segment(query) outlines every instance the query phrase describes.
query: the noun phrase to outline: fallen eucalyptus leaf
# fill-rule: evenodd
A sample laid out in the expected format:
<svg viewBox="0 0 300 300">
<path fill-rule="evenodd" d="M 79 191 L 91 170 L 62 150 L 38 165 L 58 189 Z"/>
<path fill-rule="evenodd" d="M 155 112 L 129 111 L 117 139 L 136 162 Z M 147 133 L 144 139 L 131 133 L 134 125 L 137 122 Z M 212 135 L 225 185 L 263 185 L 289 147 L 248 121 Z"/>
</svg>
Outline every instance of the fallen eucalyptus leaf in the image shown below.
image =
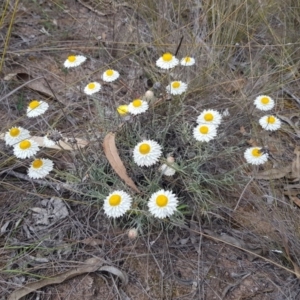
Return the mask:
<svg viewBox="0 0 300 300">
<path fill-rule="evenodd" d="M 54 95 L 50 88 L 48 86 L 44 77 L 35 79 L 36 80 L 31 80 L 30 81 L 31 77 L 26 71 L 21 71 L 16 74 L 22 81 L 28 80 L 26 86 L 31 89 L 49 98 L 55 99 L 59 101 L 60 103 L 65 104 L 64 98 L 59 96 L 60 95 Z"/>
<path fill-rule="evenodd" d="M 86 245 L 93 246 L 103 245 L 104 244 L 103 240 L 97 239 L 91 237 L 87 238 L 83 240 L 77 241 Z"/>
<path fill-rule="evenodd" d="M 27 295 L 46 286 L 61 283 L 74 277 L 85 273 L 89 273 L 97 271 L 105 271 L 117 276 L 121 279 L 123 287 L 128 284 L 128 275 L 117 268 L 109 265 L 103 266 L 104 263 L 108 263 L 106 261 L 98 257 L 94 257 L 86 260 L 83 264 L 69 271 L 65 272 L 34 282 L 30 283 L 19 289 L 15 291 L 9 296 L 8 300 L 18 300 Z"/>
<path fill-rule="evenodd" d="M 47 148 L 56 149 L 71 150 L 69 151 L 75 150 L 78 148 L 83 148 L 87 146 L 88 145 L 88 141 L 82 139 L 76 138 L 75 137 L 76 143 L 72 144 L 67 143 L 61 140 L 55 145 Z M 37 142 L 40 147 L 44 147 L 43 137 L 34 136 L 30 138 Z"/>
<path fill-rule="evenodd" d="M 12 95 L 20 89 L 34 81 L 42 78 L 44 77 L 40 77 L 30 80 L 19 86 L 12 91 L 6 94 L 1 98 L 0 97 L 0 102 L 5 99 Z"/>
<path fill-rule="evenodd" d="M 122 271 L 115 267 L 106 265 L 100 268 L 99 271 L 106 271 L 115 275 L 121 279 L 123 287 L 124 285 L 125 287 L 128 283 L 128 277 L 126 273 Z"/>
<path fill-rule="evenodd" d="M 43 137 L 36 136 L 32 136 L 31 139 L 38 143 L 39 147 L 43 147 L 48 148 L 60 150 L 68 150 L 70 151 L 75 150 L 78 148 L 83 148 L 87 146 L 88 145 L 88 141 L 79 138 L 75 138 L 76 142 L 77 143 L 71 144 L 67 143 L 61 140 L 55 145 L 50 147 L 46 147 L 44 144 Z M 0 135 L 0 139 L 4 140 L 4 138 L 5 134 L 3 133 L 1 134 Z"/>
<path fill-rule="evenodd" d="M 81 274 L 94 272 L 101 268 L 106 261 L 100 258 L 94 257 L 95 258 L 88 259 L 81 265 L 69 271 L 65 272 L 34 282 L 32 282 L 17 290 L 12 293 L 8 298 L 8 300 L 18 300 L 27 295 L 46 286 L 54 284 L 58 284 Z"/>
<path fill-rule="evenodd" d="M 138 193 L 140 193 L 140 191 L 137 187 L 133 181 L 127 174 L 127 172 L 124 165 L 119 156 L 118 151 L 115 144 L 115 134 L 111 132 L 105 136 L 103 143 L 104 152 L 110 164 L 115 171 L 121 179 L 123 179 L 128 186 L 129 186 Z"/>
<path fill-rule="evenodd" d="M 280 168 L 281 169 L 275 169 L 275 168 L 260 172 L 256 174 L 253 174 L 253 177 L 257 179 L 270 180 L 275 179 L 279 179 L 285 177 L 290 171 L 291 173 L 292 168 L 289 164 L 288 166 Z"/>
</svg>

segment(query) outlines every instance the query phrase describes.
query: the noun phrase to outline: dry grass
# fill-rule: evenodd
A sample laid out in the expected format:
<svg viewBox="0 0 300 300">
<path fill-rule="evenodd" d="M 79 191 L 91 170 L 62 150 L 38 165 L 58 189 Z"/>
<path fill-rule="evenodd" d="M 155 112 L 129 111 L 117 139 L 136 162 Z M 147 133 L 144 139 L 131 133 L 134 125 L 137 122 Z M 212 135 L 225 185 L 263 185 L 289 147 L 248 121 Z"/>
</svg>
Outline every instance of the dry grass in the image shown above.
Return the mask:
<svg viewBox="0 0 300 300">
<path fill-rule="evenodd" d="M 80 299 L 123 299 L 125 294 L 132 299 L 248 299 L 297 299 L 299 291 L 297 280 L 300 252 L 299 215 L 297 201 L 299 177 L 288 174 L 278 179 L 262 180 L 254 178 L 257 173 L 275 168 L 279 171 L 295 160 L 294 148 L 299 144 L 298 119 L 299 50 L 298 34 L 300 1 L 211 0 L 167 1 L 134 0 L 131 5 L 120 1 L 107 2 L 96 0 L 88 2 L 99 10 L 95 13 L 75 0 L 31 2 L 25 0 L 21 3 L 5 1 L 1 8 L 0 28 L 1 40 L 1 76 L 18 73 L 0 84 L 2 134 L 15 125 L 29 129 L 33 135 L 42 136 L 55 127 L 65 136 L 80 138 L 89 141 L 87 148 L 70 151 L 42 149 L 43 156 L 54 160 L 55 170 L 42 182 L 26 180 L 24 176 L 29 161 L 16 159 L 1 140 L 0 156 L 1 254 L 0 274 L 4 298 L 22 285 L 66 270 L 92 256 L 102 257 L 129 275 L 129 284 L 123 288 L 112 275 L 88 275 L 92 288 L 88 291 L 75 292 L 66 284 L 42 289 L 41 299 L 55 299 L 60 293 L 66 300 L 78 294 Z M 160 175 L 158 165 L 139 169 L 132 159 L 132 148 L 144 138 L 153 139 L 163 145 L 164 158 L 171 153 L 176 159 L 176 175 L 169 178 Z M 230 115 L 224 119 L 216 139 L 208 143 L 198 144 L 191 135 L 200 111 L 207 109 L 229 110 Z M 161 188 L 170 189 L 180 198 L 179 212 L 167 220 L 157 220 L 146 210 L 149 195 Z M 101 146 L 106 133 L 116 131 L 116 146 L 129 175 L 142 192 L 137 195 L 118 177 L 109 164 Z M 267 93 L 277 101 L 274 113 L 287 119 L 280 130 L 272 133 L 263 131 L 257 121 L 262 115 L 253 105 L 254 97 Z M 124 189 L 134 197 L 134 207 L 127 215 L 116 220 L 107 219 L 102 209 L 103 200 L 112 190 Z M 197 65 L 190 68 L 176 68 L 170 72 L 161 72 L 155 65 L 156 59 L 165 51 L 176 52 L 182 36 L 183 40 L 177 56 L 192 55 Z M 143 95 L 150 88 L 156 96 L 147 113 L 125 119 L 117 115 L 116 107 Z M 61 199 L 68 210 L 68 216 L 39 226 L 31 210 L 34 207 L 50 209 L 48 201 L 52 196 Z M 255 168 L 244 163 L 243 153 L 251 142 L 268 147 L 273 157 L 265 165 Z M 121 72 L 121 79 L 116 83 L 104 84 L 100 93 L 88 98 L 82 91 L 88 81 L 101 81 L 101 74 L 108 66 Z M 24 115 L 28 101 L 35 98 L 47 101 L 52 107 L 42 119 L 29 119 Z M 170 81 L 178 78 L 189 83 L 188 91 L 181 97 L 166 97 L 165 87 Z M 78 69 L 65 70 L 61 64 L 71 52 L 88 56 L 88 61 Z M 43 75 L 39 88 L 19 87 L 23 82 Z M 126 229 L 138 228 L 139 236 L 136 240 L 128 239 Z M 39 90 L 48 83 L 56 94 L 50 98 Z M 35 299 L 35 292 L 25 299 Z"/>
</svg>

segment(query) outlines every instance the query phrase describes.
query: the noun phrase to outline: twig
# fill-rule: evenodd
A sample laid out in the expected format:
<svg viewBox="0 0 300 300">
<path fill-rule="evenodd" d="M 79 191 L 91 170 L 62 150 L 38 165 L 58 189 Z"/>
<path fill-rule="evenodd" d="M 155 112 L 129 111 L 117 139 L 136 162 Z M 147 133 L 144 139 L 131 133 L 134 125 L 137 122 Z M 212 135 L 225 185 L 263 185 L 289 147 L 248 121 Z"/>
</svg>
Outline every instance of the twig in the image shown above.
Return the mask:
<svg viewBox="0 0 300 300">
<path fill-rule="evenodd" d="M 209 235 L 197 230 L 194 230 L 190 228 L 186 225 L 182 224 L 178 225 L 177 223 L 177 226 L 187 230 L 187 231 L 191 231 L 209 239 L 228 245 L 235 248 L 243 251 L 254 256 L 263 260 L 271 264 L 288 272 L 296 276 L 298 275 L 296 272 L 280 264 L 265 257 L 247 249 L 231 243 L 214 236 Z M 170 222 L 172 223 L 170 224 L 176 225 L 175 223 Z"/>
<path fill-rule="evenodd" d="M 290 91 L 283 87 L 282 90 L 291 97 L 300 105 L 300 99 L 297 97 L 292 93 Z"/>
<path fill-rule="evenodd" d="M 238 207 L 241 200 L 247 188 L 252 181 L 253 181 L 254 177 L 251 177 L 249 181 L 242 192 L 236 205 L 233 211 L 234 213 Z"/>
<path fill-rule="evenodd" d="M 38 184 L 50 186 L 54 188 L 54 184 L 46 181 L 44 180 L 32 179 L 27 175 L 17 172 L 10 170 L 7 171 L 2 173 L 6 173 L 7 175 L 11 175 L 24 180 L 36 183 Z"/>
<path fill-rule="evenodd" d="M 32 82 L 36 80 L 44 78 L 43 76 L 39 77 L 38 77 L 26 82 L 26 83 L 23 84 L 16 88 L 12 91 L 5 95 L 4 97 L 0 98 L 0 102 L 10 96 L 23 87 Z"/>
</svg>

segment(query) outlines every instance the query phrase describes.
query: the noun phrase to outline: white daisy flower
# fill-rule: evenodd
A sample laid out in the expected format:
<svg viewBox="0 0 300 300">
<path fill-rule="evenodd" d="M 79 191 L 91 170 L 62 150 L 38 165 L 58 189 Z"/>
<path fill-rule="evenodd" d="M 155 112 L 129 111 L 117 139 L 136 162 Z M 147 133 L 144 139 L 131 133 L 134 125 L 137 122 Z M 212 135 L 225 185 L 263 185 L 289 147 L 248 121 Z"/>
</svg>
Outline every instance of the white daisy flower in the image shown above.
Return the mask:
<svg viewBox="0 0 300 300">
<path fill-rule="evenodd" d="M 176 57 L 171 54 L 172 53 L 166 52 L 168 53 L 164 53 L 156 62 L 156 65 L 161 68 L 164 69 L 169 69 L 175 67 L 177 64 L 178 66 L 179 61 Z"/>
<path fill-rule="evenodd" d="M 27 116 L 30 118 L 39 116 L 45 113 L 45 112 L 49 107 L 48 103 L 44 102 L 45 101 L 32 100 L 29 104 L 27 108 Z"/>
<path fill-rule="evenodd" d="M 149 210 L 151 214 L 158 218 L 164 218 L 172 215 L 176 210 L 178 203 L 177 196 L 170 191 L 164 190 L 162 189 L 152 195 L 149 200 L 148 204 Z"/>
<path fill-rule="evenodd" d="M 117 109 L 118 113 L 122 116 L 126 116 L 127 115 L 129 111 L 128 109 L 128 105 L 120 105 Z"/>
<path fill-rule="evenodd" d="M 19 158 L 23 159 L 31 157 L 35 155 L 39 150 L 38 144 L 33 140 L 29 139 L 27 139 L 20 142 L 16 145 L 14 147 L 14 155 Z"/>
<path fill-rule="evenodd" d="M 80 65 L 84 62 L 86 61 L 86 57 L 81 55 L 70 55 L 64 63 L 64 67 L 67 68 L 69 68 L 76 67 Z"/>
<path fill-rule="evenodd" d="M 174 81 L 166 87 L 167 92 L 173 95 L 179 95 L 183 93 L 187 90 L 187 84 L 181 81 Z"/>
<path fill-rule="evenodd" d="M 264 153 L 261 149 L 263 149 L 260 147 L 253 147 L 246 149 L 246 151 L 244 152 L 244 156 L 247 162 L 251 164 L 256 165 L 264 164 L 268 159 L 269 155 L 268 153 Z"/>
<path fill-rule="evenodd" d="M 198 116 L 197 121 L 197 123 L 200 124 L 211 124 L 216 126 L 220 125 L 222 119 L 222 115 L 217 111 L 215 110 L 205 110 Z"/>
<path fill-rule="evenodd" d="M 21 127 L 13 127 L 7 131 L 4 138 L 6 145 L 12 146 L 16 144 L 25 139 L 26 139 L 30 138 L 30 134 L 28 130 Z"/>
<path fill-rule="evenodd" d="M 90 82 L 90 83 L 86 85 L 84 89 L 84 93 L 88 95 L 91 95 L 101 90 L 101 87 L 100 83 L 96 82 Z"/>
<path fill-rule="evenodd" d="M 195 64 L 195 59 L 191 57 L 187 56 L 188 57 L 184 57 L 181 61 L 180 64 L 183 66 L 191 66 Z"/>
<path fill-rule="evenodd" d="M 156 163 L 158 160 L 162 153 L 161 147 L 157 142 L 150 140 L 144 140 L 135 146 L 133 153 L 133 157 L 136 164 L 140 166 L 150 166 Z"/>
<path fill-rule="evenodd" d="M 143 113 L 147 111 L 149 107 L 148 103 L 147 102 L 140 99 L 134 99 L 128 106 L 128 110 L 131 114 L 135 115 Z"/>
<path fill-rule="evenodd" d="M 216 137 L 217 133 L 217 128 L 215 125 L 207 124 L 200 124 L 196 126 L 193 131 L 194 138 L 199 141 L 206 142 L 210 141 L 211 140 Z"/>
<path fill-rule="evenodd" d="M 111 69 L 109 69 L 105 71 L 102 75 L 102 77 L 103 81 L 108 82 L 112 82 L 116 80 L 120 75 L 119 72 L 116 71 Z"/>
<path fill-rule="evenodd" d="M 53 169 L 53 163 L 50 159 L 46 159 L 40 158 L 42 159 L 35 159 L 31 164 L 29 169 L 28 170 L 28 176 L 31 178 L 36 179 L 43 178 L 49 174 Z"/>
<path fill-rule="evenodd" d="M 123 191 L 114 191 L 108 195 L 104 201 L 104 205 L 103 206 L 105 214 L 109 217 L 115 218 L 119 217 L 123 215 L 130 209 L 131 205 L 132 199 L 130 195 Z"/>
<path fill-rule="evenodd" d="M 259 119 L 259 122 L 263 129 L 271 131 L 275 131 L 279 129 L 281 126 L 281 120 L 276 117 L 272 115 L 266 115 Z"/>
<path fill-rule="evenodd" d="M 45 137 L 44 135 L 43 142 L 43 143 L 45 147 L 52 147 L 56 144 L 53 140 L 49 139 L 47 135 Z"/>
<path fill-rule="evenodd" d="M 273 108 L 275 105 L 275 104 L 274 100 L 270 97 L 265 95 L 260 95 L 262 96 L 258 96 L 254 101 L 254 104 L 259 110 L 266 111 L 273 109 Z"/>
</svg>

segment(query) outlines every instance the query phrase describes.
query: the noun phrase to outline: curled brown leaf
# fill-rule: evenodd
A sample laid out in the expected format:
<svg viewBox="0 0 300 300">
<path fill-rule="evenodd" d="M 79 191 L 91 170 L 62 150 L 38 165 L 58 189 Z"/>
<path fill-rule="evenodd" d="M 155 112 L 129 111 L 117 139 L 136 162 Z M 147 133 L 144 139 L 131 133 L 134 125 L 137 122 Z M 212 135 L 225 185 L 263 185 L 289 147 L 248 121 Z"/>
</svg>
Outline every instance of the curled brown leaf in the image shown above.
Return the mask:
<svg viewBox="0 0 300 300">
<path fill-rule="evenodd" d="M 105 136 L 103 143 L 104 152 L 110 164 L 119 177 L 124 180 L 125 183 L 135 191 L 140 194 L 140 190 L 137 187 L 133 181 L 127 174 L 126 168 L 125 167 L 118 153 L 118 151 L 115 144 L 115 134 L 111 132 Z"/>
</svg>

